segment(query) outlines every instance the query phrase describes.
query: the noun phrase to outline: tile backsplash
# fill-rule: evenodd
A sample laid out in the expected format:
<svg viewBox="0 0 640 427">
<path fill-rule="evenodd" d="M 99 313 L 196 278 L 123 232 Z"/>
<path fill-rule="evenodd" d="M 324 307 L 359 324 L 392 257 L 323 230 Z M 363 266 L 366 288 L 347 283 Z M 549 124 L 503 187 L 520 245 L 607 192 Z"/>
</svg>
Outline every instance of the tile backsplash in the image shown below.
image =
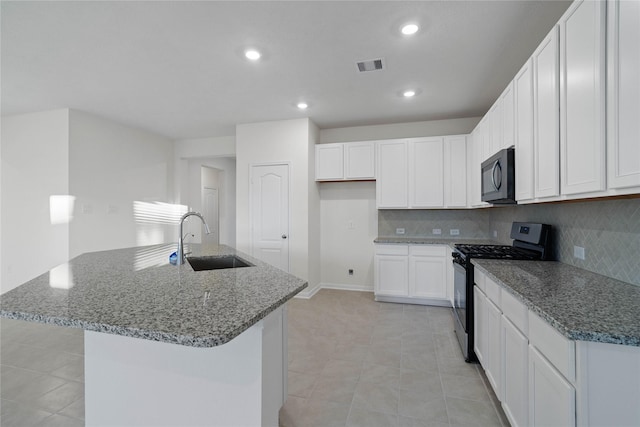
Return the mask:
<svg viewBox="0 0 640 427">
<path fill-rule="evenodd" d="M 500 243 L 511 244 L 510 233 L 512 221 L 538 222 L 553 225 L 551 256 L 555 260 L 640 286 L 640 198 L 616 200 L 601 200 L 523 205 L 464 210 L 378 210 L 378 236 L 394 236 L 396 228 L 405 228 L 405 235 L 419 237 L 439 237 L 432 234 L 432 228 L 441 228 L 443 238 L 468 238 L 495 239 Z M 585 260 L 574 258 L 574 246 L 585 248 Z M 449 229 L 460 229 L 460 236 L 449 236 Z"/>
<path fill-rule="evenodd" d="M 420 237 L 489 239 L 489 209 L 479 210 L 378 210 L 378 235 L 388 237 L 396 235 L 396 228 L 405 228 L 405 236 Z M 458 229 L 460 234 L 456 236 L 450 235 L 450 229 Z M 442 234 L 438 236 L 432 233 L 432 229 L 441 229 Z"/>
<path fill-rule="evenodd" d="M 640 199 L 624 199 L 568 203 L 568 202 L 548 204 L 522 205 L 490 209 L 489 224 L 489 232 L 497 231 L 498 240 L 506 244 L 512 243 L 509 235 L 512 221 L 523 221 L 538 222 L 553 225 L 552 257 L 558 261 L 640 286 Z M 585 248 L 585 260 L 574 258 L 574 246 Z"/>
</svg>

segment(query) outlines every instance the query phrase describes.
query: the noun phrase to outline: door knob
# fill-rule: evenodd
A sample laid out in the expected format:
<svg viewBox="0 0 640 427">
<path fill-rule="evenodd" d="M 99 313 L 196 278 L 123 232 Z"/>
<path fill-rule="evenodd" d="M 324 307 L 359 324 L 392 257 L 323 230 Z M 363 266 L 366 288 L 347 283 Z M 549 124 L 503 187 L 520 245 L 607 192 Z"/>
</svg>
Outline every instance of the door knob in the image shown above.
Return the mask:
<svg viewBox="0 0 640 427">
<path fill-rule="evenodd" d="M 282 234 L 281 238 L 282 236 L 282 239 L 287 239 L 287 235 L 286 234 Z"/>
</svg>

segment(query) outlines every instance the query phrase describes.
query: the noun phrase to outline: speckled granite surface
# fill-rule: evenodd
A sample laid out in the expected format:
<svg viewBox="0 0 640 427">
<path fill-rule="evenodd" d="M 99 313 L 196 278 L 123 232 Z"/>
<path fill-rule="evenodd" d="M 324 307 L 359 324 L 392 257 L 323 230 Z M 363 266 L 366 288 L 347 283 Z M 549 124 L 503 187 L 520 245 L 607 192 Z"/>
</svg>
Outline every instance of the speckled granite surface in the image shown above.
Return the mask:
<svg viewBox="0 0 640 427">
<path fill-rule="evenodd" d="M 196 347 L 212 347 L 226 343 L 262 319 L 307 286 L 304 281 L 226 246 L 200 247 L 192 244 L 193 255 L 217 255 L 236 254 L 256 266 L 252 267 L 195 272 L 187 262 L 180 267 L 168 264 L 169 254 L 175 250 L 175 245 L 154 246 L 88 253 L 75 258 L 66 265 L 52 270 L 0 296 L 0 316 L 9 318 L 40 322 Z"/>
<path fill-rule="evenodd" d="M 481 239 L 458 238 L 458 239 L 435 238 L 425 237 L 401 237 L 391 236 L 389 237 L 377 237 L 374 241 L 374 243 L 385 244 L 424 244 L 447 245 L 452 246 L 457 243 L 484 244 L 496 244 L 496 242 L 491 240 Z"/>
<path fill-rule="evenodd" d="M 558 262 L 516 261 L 504 261 L 472 259 L 475 268 L 484 272 L 510 293 L 514 295 L 566 337 L 573 340 L 590 341 L 636 346 L 640 346 L 640 287 Z"/>
</svg>

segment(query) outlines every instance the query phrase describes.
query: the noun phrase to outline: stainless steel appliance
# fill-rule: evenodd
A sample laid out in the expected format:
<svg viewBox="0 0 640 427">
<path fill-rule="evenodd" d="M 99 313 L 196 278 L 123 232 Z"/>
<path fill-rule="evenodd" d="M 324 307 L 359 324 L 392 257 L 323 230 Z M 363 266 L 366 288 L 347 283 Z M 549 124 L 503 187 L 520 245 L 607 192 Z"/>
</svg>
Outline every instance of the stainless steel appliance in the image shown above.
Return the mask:
<svg viewBox="0 0 640 427">
<path fill-rule="evenodd" d="M 536 223 L 514 222 L 511 229 L 510 237 L 514 240 L 512 246 L 498 245 L 456 244 L 452 254 L 454 271 L 454 304 L 453 311 L 455 332 L 467 362 L 473 362 L 478 361 L 474 352 L 474 309 L 473 302 L 474 268 L 471 262 L 472 258 L 516 260 L 549 260 L 550 233 L 551 225 Z"/>
<path fill-rule="evenodd" d="M 515 155 L 514 148 L 510 148 L 501 150 L 486 160 L 481 165 L 481 189 L 482 201 L 489 202 L 495 204 L 513 204 L 517 203 L 515 199 Z"/>
</svg>

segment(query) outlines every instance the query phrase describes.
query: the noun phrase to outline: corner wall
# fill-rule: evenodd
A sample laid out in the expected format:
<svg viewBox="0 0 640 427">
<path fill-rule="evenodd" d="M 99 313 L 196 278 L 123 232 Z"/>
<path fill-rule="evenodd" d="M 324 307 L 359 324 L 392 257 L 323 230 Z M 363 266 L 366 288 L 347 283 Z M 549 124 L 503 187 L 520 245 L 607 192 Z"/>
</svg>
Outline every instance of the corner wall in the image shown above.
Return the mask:
<svg viewBox="0 0 640 427">
<path fill-rule="evenodd" d="M 310 277 L 310 230 L 319 224 L 310 224 L 309 201 L 314 196 L 309 192 L 310 162 L 310 128 L 314 125 L 306 118 L 300 119 L 237 125 L 236 130 L 236 169 L 237 173 L 236 190 L 236 243 L 239 250 L 251 253 L 249 197 L 250 185 L 249 179 L 251 166 L 256 164 L 283 163 L 290 163 L 290 273 L 310 282 L 309 287 L 317 286 Z"/>
<path fill-rule="evenodd" d="M 54 267 L 69 260 L 69 213 L 68 206 L 59 205 L 51 196 L 69 196 L 69 109 L 2 117 L 1 173 L 2 225 L 1 293 L 6 292 Z"/>
</svg>

